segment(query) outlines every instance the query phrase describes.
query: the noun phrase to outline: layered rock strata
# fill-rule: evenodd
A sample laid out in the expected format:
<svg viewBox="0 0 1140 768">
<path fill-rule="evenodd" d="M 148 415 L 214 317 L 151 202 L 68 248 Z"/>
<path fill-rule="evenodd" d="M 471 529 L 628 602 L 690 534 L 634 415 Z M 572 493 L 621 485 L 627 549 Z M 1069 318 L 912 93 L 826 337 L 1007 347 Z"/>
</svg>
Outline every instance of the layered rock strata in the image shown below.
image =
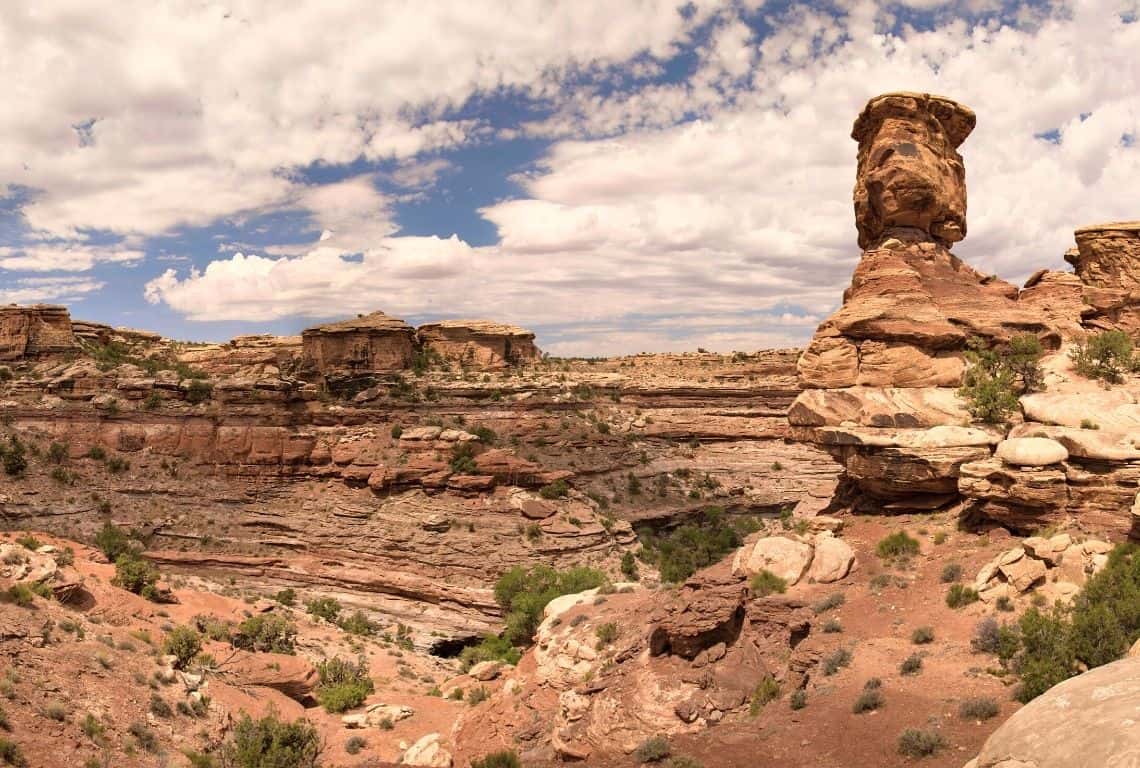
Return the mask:
<svg viewBox="0 0 1140 768">
<path fill-rule="evenodd" d="M 424 349 L 439 356 L 445 360 L 482 369 L 495 369 L 535 360 L 542 356 L 534 342 L 535 334 L 523 328 L 484 320 L 449 320 L 420 326 L 417 330 L 417 339 Z"/>
<path fill-rule="evenodd" d="M 0 306 L 0 361 L 12 361 L 71 351 L 77 348 L 77 342 L 72 329 L 70 316 L 66 307 L 47 305 L 17 306 L 18 305 Z"/>
<path fill-rule="evenodd" d="M 380 312 L 374 312 L 359 317 L 305 329 L 302 334 L 302 354 L 305 367 L 327 376 L 372 373 L 395 373 L 410 367 L 415 350 L 415 330 L 403 321 Z"/>
</svg>

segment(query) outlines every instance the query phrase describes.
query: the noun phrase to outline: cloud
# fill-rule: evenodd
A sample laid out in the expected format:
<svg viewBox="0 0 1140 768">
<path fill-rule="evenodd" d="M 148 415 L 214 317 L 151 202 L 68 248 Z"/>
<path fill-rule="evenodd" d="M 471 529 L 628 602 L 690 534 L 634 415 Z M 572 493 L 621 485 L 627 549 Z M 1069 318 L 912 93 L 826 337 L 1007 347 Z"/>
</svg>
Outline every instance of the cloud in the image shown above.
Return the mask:
<svg viewBox="0 0 1140 768">
<path fill-rule="evenodd" d="M 110 263 L 128 266 L 136 265 L 145 257 L 144 251 L 111 247 L 103 247 L 76 245 L 35 245 L 26 247 L 0 246 L 0 269 L 12 271 L 33 272 L 65 271 L 72 272 L 88 271 L 98 264 Z"/>
<path fill-rule="evenodd" d="M 77 277 L 54 277 L 52 278 L 28 278 L 16 280 L 7 287 L 0 288 L 0 303 L 15 303 L 24 304 L 42 302 L 76 302 L 90 294 L 102 290 L 105 286 L 104 281 Z"/>
</svg>

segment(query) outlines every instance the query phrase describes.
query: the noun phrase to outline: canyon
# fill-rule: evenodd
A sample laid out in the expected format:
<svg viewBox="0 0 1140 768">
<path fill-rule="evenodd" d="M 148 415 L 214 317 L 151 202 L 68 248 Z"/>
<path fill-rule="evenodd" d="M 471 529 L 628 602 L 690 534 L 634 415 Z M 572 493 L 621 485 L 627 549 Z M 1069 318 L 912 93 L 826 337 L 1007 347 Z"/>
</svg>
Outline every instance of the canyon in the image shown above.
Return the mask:
<svg viewBox="0 0 1140 768">
<path fill-rule="evenodd" d="M 897 744 L 906 729 L 927 729 L 939 738 L 923 765 L 1059 765 L 1033 743 L 1040 733 L 1077 733 L 1074 724 L 1027 716 L 1061 686 L 1022 709 L 1006 689 L 1015 682 L 976 649 L 977 628 L 989 617 L 1055 600 L 1066 604 L 1107 564 L 1112 546 L 1140 533 L 1140 379 L 1129 371 L 1111 385 L 1087 378 L 1073 354 L 1091 333 L 1140 331 L 1140 222 L 1079 226 L 1064 257 L 1075 271 L 1039 270 L 1020 288 L 969 266 L 950 251 L 967 233 L 965 165 L 959 151 L 978 119 L 970 109 L 942 96 L 898 92 L 870 99 L 851 131 L 858 148 L 854 208 L 861 257 L 838 310 L 822 323 L 805 349 L 643 354 L 597 360 L 544 356 L 526 329 L 487 320 L 446 320 L 415 327 L 379 311 L 306 329 L 299 337 L 243 336 L 221 344 L 199 344 L 73 319 L 63 306 L 0 307 L 0 411 L 5 452 L 26 457 L 0 488 L 1 589 L 36 583 L 53 594 L 28 605 L 0 601 L 0 655 L 8 728 L 31 766 L 191 764 L 187 753 L 218 750 L 242 712 L 309 719 L 322 734 L 324 766 L 470 765 L 495 752 L 515 752 L 526 766 L 744 765 L 833 766 L 911 764 Z M 462 665 L 460 654 L 508 626 L 495 586 L 513 568 L 596 569 L 607 583 L 547 600 L 517 660 Z M 174 670 L 153 642 L 196 620 L 237 623 L 256 616 L 284 616 L 297 625 L 297 654 L 239 653 L 217 638 L 205 643 L 217 665 L 197 675 Z M 1041 348 L 1041 384 L 1021 394 L 1009 419 L 978 420 L 962 387 L 982 350 L 1003 348 L 1028 335 Z M 360 656 L 376 686 L 363 707 L 341 717 L 316 706 L 314 665 L 337 656 Z M 115 566 L 92 544 L 108 525 L 131 532 L 143 559 L 161 570 L 163 602 L 151 602 L 114 585 Z M 695 551 L 728 525 L 736 538 L 678 579 L 666 578 L 662 541 Z M 381 630 L 363 639 L 299 606 L 330 599 Z M 1060 684 L 1084 695 L 1085 720 L 1103 731 L 1111 720 L 1081 676 Z M 170 697 L 202 714 L 170 718 L 147 709 L 154 696 Z M 948 606 L 942 593 L 960 583 L 974 586 L 976 603 Z M 980 697 L 995 704 L 990 717 L 957 716 L 960 703 Z M 883 541 L 904 531 L 914 544 L 904 557 L 884 556 Z M 881 688 L 887 704 L 852 710 L 852 703 Z M 100 724 L 100 740 L 83 729 L 84 712 Z M 157 740 L 148 750 L 131 721 Z"/>
</svg>

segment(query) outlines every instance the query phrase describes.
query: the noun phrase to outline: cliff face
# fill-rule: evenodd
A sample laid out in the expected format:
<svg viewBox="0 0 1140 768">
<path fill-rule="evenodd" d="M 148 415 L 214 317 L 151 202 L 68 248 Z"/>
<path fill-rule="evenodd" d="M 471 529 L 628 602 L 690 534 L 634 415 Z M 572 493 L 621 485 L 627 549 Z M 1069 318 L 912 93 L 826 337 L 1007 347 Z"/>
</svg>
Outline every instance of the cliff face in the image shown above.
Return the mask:
<svg viewBox="0 0 1140 768">
<path fill-rule="evenodd" d="M 417 329 L 417 338 L 422 346 L 446 360 L 483 369 L 496 369 L 538 359 L 542 354 L 534 344 L 535 334 L 519 327 L 482 320 L 453 320 L 423 325 Z"/>
<path fill-rule="evenodd" d="M 70 351 L 78 346 L 72 330 L 69 312 L 65 307 L 45 305 L 23 306 L 10 305 L 0 308 L 0 360 L 11 361 Z"/>
<path fill-rule="evenodd" d="M 302 355 L 304 366 L 325 375 L 354 375 L 364 373 L 395 373 L 410 367 L 415 350 L 415 330 L 401 320 L 387 316 L 381 311 L 359 317 L 306 329 L 302 334 Z"/>
</svg>

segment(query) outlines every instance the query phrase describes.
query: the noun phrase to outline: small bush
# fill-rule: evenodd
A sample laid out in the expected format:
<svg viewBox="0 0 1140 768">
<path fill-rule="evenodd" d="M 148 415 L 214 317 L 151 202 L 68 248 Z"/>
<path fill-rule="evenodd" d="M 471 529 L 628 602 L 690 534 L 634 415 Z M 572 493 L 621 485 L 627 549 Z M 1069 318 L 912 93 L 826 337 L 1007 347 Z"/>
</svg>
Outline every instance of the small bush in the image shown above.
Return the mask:
<svg viewBox="0 0 1140 768">
<path fill-rule="evenodd" d="M 962 578 L 963 569 L 961 565 L 957 563 L 948 563 L 943 568 L 941 572 L 940 578 L 943 583 L 948 583 L 957 582 Z"/>
<path fill-rule="evenodd" d="M 929 626 L 922 626 L 915 629 L 912 633 L 911 638 L 911 642 L 917 645 L 928 644 L 934 641 L 935 635 L 933 628 Z"/>
<path fill-rule="evenodd" d="M 164 653 L 175 656 L 175 668 L 180 670 L 185 669 L 200 652 L 202 647 L 199 633 L 189 626 L 178 626 L 166 635 L 163 646 Z"/>
<path fill-rule="evenodd" d="M 346 632 L 356 635 L 363 636 L 371 636 L 375 631 L 376 627 L 365 615 L 362 611 L 358 610 L 350 616 L 342 619 L 337 622 L 339 627 Z"/>
<path fill-rule="evenodd" d="M 367 744 L 366 740 L 359 736 L 352 736 L 345 742 L 345 751 L 351 755 L 357 755 Z"/>
<path fill-rule="evenodd" d="M 4 764 L 18 768 L 25 768 L 27 762 L 18 744 L 4 737 L 0 737 L 0 759 Z"/>
<path fill-rule="evenodd" d="M 980 621 L 975 627 L 971 641 L 971 647 L 975 652 L 991 654 L 997 654 L 1001 644 L 1001 633 L 999 624 L 994 617 L 988 616 Z"/>
<path fill-rule="evenodd" d="M 8 600 L 17 606 L 22 607 L 28 607 L 33 604 L 35 594 L 27 584 L 21 583 L 16 583 L 9 587 L 6 593 Z"/>
<path fill-rule="evenodd" d="M 153 731 L 148 728 L 145 724 L 139 721 L 133 721 L 128 728 L 128 731 L 135 739 L 142 748 L 148 752 L 153 752 L 157 751 L 159 745 L 157 737 Z"/>
<path fill-rule="evenodd" d="M 1083 418 L 1080 423 L 1080 428 L 1090 430 L 1099 430 L 1100 428 L 1099 424 L 1087 418 Z"/>
<path fill-rule="evenodd" d="M 116 456 L 115 457 L 111 457 L 106 460 L 106 469 L 112 474 L 121 474 L 130 469 L 130 462 L 122 457 Z"/>
<path fill-rule="evenodd" d="M 986 697 L 973 697 L 961 701 L 959 707 L 959 717 L 965 720 L 987 720 L 993 718 L 999 713 L 1000 709 L 995 699 Z"/>
<path fill-rule="evenodd" d="M 827 597 L 813 605 L 813 612 L 817 615 L 842 606 L 845 602 L 845 595 L 841 592 L 834 592 Z"/>
<path fill-rule="evenodd" d="M 843 630 L 841 622 L 835 618 L 829 618 L 823 625 L 821 630 L 825 633 L 841 633 Z"/>
<path fill-rule="evenodd" d="M 321 618 L 333 624 L 337 623 L 341 607 L 340 603 L 335 598 L 327 597 L 320 597 L 307 602 L 306 607 L 308 613 L 315 617 Z"/>
<path fill-rule="evenodd" d="M 798 689 L 793 691 L 789 700 L 790 708 L 793 710 L 800 710 L 807 706 L 807 695 L 805 689 Z"/>
<path fill-rule="evenodd" d="M 487 755 L 472 761 L 470 768 L 522 768 L 522 764 L 516 752 L 512 751 L 502 751 Z"/>
<path fill-rule="evenodd" d="M 595 632 L 598 642 L 602 645 L 608 645 L 613 643 L 619 635 L 619 628 L 617 624 L 612 622 L 607 622 L 596 627 Z"/>
<path fill-rule="evenodd" d="M 1079 340 L 1075 345 L 1070 354 L 1078 373 L 1089 378 L 1099 379 L 1108 383 L 1118 383 L 1123 380 L 1124 374 L 1136 368 L 1132 340 L 1125 332 L 1118 330 L 1110 330 Z"/>
<path fill-rule="evenodd" d="M 159 572 L 151 563 L 133 554 L 121 554 L 115 561 L 116 574 L 112 581 L 114 585 L 152 600 L 158 596 L 155 587 L 159 577 Z"/>
<path fill-rule="evenodd" d="M 149 711 L 157 717 L 168 718 L 173 716 L 173 710 L 167 702 L 162 697 L 157 694 L 152 694 L 149 706 Z"/>
<path fill-rule="evenodd" d="M 42 546 L 42 542 L 30 534 L 26 534 L 20 536 L 15 539 L 15 543 L 33 552 L 37 550 Z"/>
<path fill-rule="evenodd" d="M 990 348 L 980 339 L 971 339 L 966 355 L 969 366 L 958 394 L 966 400 L 968 409 L 975 419 L 988 423 L 1004 423 L 1018 408 L 1018 394 L 1033 391 L 1042 387 L 1043 377 L 1039 363 L 1043 350 L 1039 340 L 1031 334 L 1015 336 L 1005 348 Z"/>
<path fill-rule="evenodd" d="M 561 498 L 565 498 L 569 492 L 569 487 L 565 480 L 558 480 L 550 484 L 542 487 L 539 491 L 540 496 L 545 499 L 551 500 Z"/>
<path fill-rule="evenodd" d="M 671 749 L 669 743 L 666 737 L 662 735 L 658 735 L 647 739 L 638 746 L 634 752 L 635 759 L 640 763 L 660 762 L 671 755 Z"/>
<path fill-rule="evenodd" d="M 876 687 L 865 688 L 860 694 L 853 705 L 852 710 L 854 714 L 859 714 L 880 709 L 885 703 L 884 697 L 880 688 Z"/>
<path fill-rule="evenodd" d="M 995 600 L 995 609 L 1002 612 L 1012 612 L 1014 609 L 1013 600 L 1007 595 L 1001 595 Z"/>
<path fill-rule="evenodd" d="M 363 657 L 355 663 L 335 657 L 317 664 L 320 681 L 315 690 L 316 698 L 328 713 L 339 713 L 359 706 L 374 689 L 374 684 L 368 674 L 367 665 Z"/>
<path fill-rule="evenodd" d="M 475 665 L 485 661 L 500 660 L 513 665 L 517 664 L 521 656 L 520 650 L 501 636 L 487 635 L 482 640 L 480 644 L 464 648 L 460 654 L 461 670 L 466 673 Z"/>
<path fill-rule="evenodd" d="M 23 444 L 14 434 L 9 438 L 9 444 L 6 450 L 3 451 L 3 465 L 6 473 L 11 476 L 22 476 L 28 465 Z"/>
<path fill-rule="evenodd" d="M 296 601 L 296 591 L 291 588 L 286 588 L 277 592 L 274 599 L 280 604 L 287 607 L 292 607 Z"/>
<path fill-rule="evenodd" d="M 769 703 L 777 699 L 780 693 L 780 684 L 770 675 L 766 675 L 755 688 L 750 697 L 750 715 L 754 717 L 758 715 L 761 709 Z"/>
<path fill-rule="evenodd" d="M 787 588 L 787 582 L 767 569 L 763 569 L 752 577 L 751 583 L 751 587 L 753 594 L 759 597 L 764 597 L 776 593 L 784 593 Z"/>
<path fill-rule="evenodd" d="M 898 739 L 898 750 L 901 755 L 915 758 L 926 757 L 934 754 L 945 746 L 945 741 L 940 734 L 930 731 L 924 731 L 916 729 L 905 729 Z"/>
<path fill-rule="evenodd" d="M 261 614 L 249 618 L 238 625 L 230 641 L 234 648 L 258 652 L 269 652 L 293 654 L 297 632 L 295 625 L 284 616 L 269 614 Z"/>
<path fill-rule="evenodd" d="M 898 531 L 881 539 L 876 546 L 876 552 L 880 558 L 889 559 L 900 557 L 909 557 L 918 554 L 920 549 L 919 542 L 904 531 Z"/>
<path fill-rule="evenodd" d="M 257 721 L 245 713 L 235 726 L 232 738 L 224 750 L 226 765 L 235 768 L 317 768 L 322 747 L 321 739 L 315 726 L 303 719 L 288 724 L 279 720 L 275 714 L 271 713 Z"/>
<path fill-rule="evenodd" d="M 922 670 L 923 662 L 922 657 L 916 653 L 907 657 L 900 665 L 900 673 L 903 675 L 916 675 Z"/>
<path fill-rule="evenodd" d="M 115 562 L 121 555 L 129 553 L 132 549 L 131 539 L 124 530 L 107 520 L 95 537 L 95 544 L 104 554 L 110 562 Z"/>
<path fill-rule="evenodd" d="M 89 712 L 85 716 L 81 724 L 81 729 L 85 736 L 97 743 L 101 742 L 105 734 L 105 728 L 93 714 Z"/>
<path fill-rule="evenodd" d="M 48 448 L 46 456 L 49 462 L 58 465 L 63 464 L 67 460 L 69 453 L 69 448 L 67 444 L 53 441 Z"/>
<path fill-rule="evenodd" d="M 86 457 L 98 461 L 103 461 L 106 457 L 106 452 L 101 446 L 95 445 L 88 450 Z"/>
<path fill-rule="evenodd" d="M 825 659 L 823 663 L 823 671 L 825 676 L 830 676 L 835 674 L 841 669 L 847 666 L 851 663 L 853 657 L 850 651 L 845 648 L 838 649 Z"/>
<path fill-rule="evenodd" d="M 490 697 L 490 691 L 484 686 L 479 686 L 472 689 L 467 693 L 467 701 L 469 706 L 473 707 L 486 700 Z"/>
<path fill-rule="evenodd" d="M 535 565 L 530 567 L 514 566 L 497 580 L 494 589 L 495 600 L 504 609 L 506 629 L 503 636 L 512 643 L 525 643 L 531 639 L 541 619 L 543 610 L 549 602 L 557 597 L 601 586 L 606 583 L 605 574 L 597 570 L 581 567 L 560 571 L 544 565 Z"/>
<path fill-rule="evenodd" d="M 959 584 L 953 584 L 947 593 L 945 601 L 948 607 L 955 609 L 960 608 L 978 601 L 979 597 L 978 593 L 972 588 Z"/>
<path fill-rule="evenodd" d="M 199 379 L 192 379 L 189 384 L 186 391 L 186 401 L 192 404 L 198 404 L 204 402 L 212 398 L 212 386 L 209 382 Z"/>
<path fill-rule="evenodd" d="M 621 560 L 620 567 L 621 572 L 624 576 L 633 581 L 639 580 L 639 570 L 634 556 L 632 552 L 626 551 L 623 555 Z"/>
</svg>

